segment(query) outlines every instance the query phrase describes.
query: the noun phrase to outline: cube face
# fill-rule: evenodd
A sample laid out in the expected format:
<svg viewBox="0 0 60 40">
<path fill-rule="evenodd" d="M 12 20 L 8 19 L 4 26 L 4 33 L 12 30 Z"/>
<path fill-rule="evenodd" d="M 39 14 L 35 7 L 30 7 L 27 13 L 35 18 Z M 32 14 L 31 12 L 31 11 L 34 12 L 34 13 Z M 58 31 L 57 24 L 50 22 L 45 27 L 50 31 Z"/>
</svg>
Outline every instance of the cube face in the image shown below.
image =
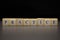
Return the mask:
<svg viewBox="0 0 60 40">
<path fill-rule="evenodd" d="M 44 25 L 44 18 L 38 18 L 37 21 L 38 23 L 36 24 L 40 25 Z"/>
<path fill-rule="evenodd" d="M 51 19 L 47 18 L 45 19 L 44 20 L 44 25 L 51 25 Z"/>
<path fill-rule="evenodd" d="M 18 25 L 24 25 L 23 21 L 24 23 L 24 19 L 18 18 L 20 19 L 16 19 L 17 26 Z"/>
<path fill-rule="evenodd" d="M 30 25 L 37 25 L 37 19 L 30 19 Z"/>
<path fill-rule="evenodd" d="M 53 18 L 52 20 L 51 18 L 51 25 L 58 25 L 58 19 L 57 18 Z"/>
<path fill-rule="evenodd" d="M 2 21 L 2 25 L 9 25 L 9 19 L 7 18 L 3 18 Z"/>
<path fill-rule="evenodd" d="M 30 19 L 24 19 L 24 25 L 30 25 Z"/>
<path fill-rule="evenodd" d="M 9 18 L 9 25 L 16 25 L 16 19 L 15 18 L 11 18 L 10 20 Z"/>
</svg>

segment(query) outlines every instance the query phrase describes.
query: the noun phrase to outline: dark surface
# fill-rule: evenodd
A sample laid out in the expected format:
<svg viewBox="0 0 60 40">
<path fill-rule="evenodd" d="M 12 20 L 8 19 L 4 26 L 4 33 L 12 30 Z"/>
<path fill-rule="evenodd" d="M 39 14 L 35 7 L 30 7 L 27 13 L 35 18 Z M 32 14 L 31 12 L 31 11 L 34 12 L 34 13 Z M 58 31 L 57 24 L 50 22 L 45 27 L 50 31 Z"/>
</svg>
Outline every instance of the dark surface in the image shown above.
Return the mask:
<svg viewBox="0 0 60 40">
<path fill-rule="evenodd" d="M 60 27 L 58 26 L 1 26 L 0 24 L 0 40 L 59 40 L 60 38 L 59 39 L 60 35 Z M 59 24 L 60 24 L 60 23 L 59 22 Z"/>
</svg>

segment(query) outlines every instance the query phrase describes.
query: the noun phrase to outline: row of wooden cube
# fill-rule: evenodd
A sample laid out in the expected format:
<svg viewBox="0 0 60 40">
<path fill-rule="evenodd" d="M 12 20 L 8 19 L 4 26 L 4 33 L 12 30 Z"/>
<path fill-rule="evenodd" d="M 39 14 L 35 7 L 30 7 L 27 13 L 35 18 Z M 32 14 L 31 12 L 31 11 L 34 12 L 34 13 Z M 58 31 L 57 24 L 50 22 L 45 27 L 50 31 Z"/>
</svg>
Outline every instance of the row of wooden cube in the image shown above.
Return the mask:
<svg viewBox="0 0 60 40">
<path fill-rule="evenodd" d="M 2 21 L 2 25 L 58 25 L 58 19 L 56 18 L 29 18 L 31 19 L 27 18 L 3 18 Z"/>
</svg>

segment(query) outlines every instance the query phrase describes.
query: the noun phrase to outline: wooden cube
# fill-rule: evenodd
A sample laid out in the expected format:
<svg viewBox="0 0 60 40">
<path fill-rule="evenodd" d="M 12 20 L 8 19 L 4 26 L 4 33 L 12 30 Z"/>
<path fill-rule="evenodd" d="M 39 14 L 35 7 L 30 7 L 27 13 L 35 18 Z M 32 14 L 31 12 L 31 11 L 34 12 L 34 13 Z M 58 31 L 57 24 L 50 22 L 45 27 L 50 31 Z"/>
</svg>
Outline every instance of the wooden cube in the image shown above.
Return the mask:
<svg viewBox="0 0 60 40">
<path fill-rule="evenodd" d="M 24 25 L 30 25 L 30 19 L 26 19 L 28 18 L 24 19 Z"/>
<path fill-rule="evenodd" d="M 44 25 L 51 25 L 51 19 L 49 18 L 44 18 Z"/>
<path fill-rule="evenodd" d="M 16 18 L 9 18 L 9 25 L 16 25 Z"/>
<path fill-rule="evenodd" d="M 30 19 L 30 25 L 37 25 L 37 19 Z"/>
<path fill-rule="evenodd" d="M 23 18 L 17 18 L 16 21 L 17 25 L 24 25 L 24 22 L 23 24 L 24 20 Z"/>
<path fill-rule="evenodd" d="M 9 18 L 3 18 L 2 21 L 2 25 L 9 25 Z"/>
<path fill-rule="evenodd" d="M 37 22 L 39 23 L 36 24 L 40 25 L 44 25 L 44 18 L 37 18 Z"/>
<path fill-rule="evenodd" d="M 51 21 L 51 25 L 58 25 L 58 19 L 56 18 L 52 18 Z"/>
</svg>

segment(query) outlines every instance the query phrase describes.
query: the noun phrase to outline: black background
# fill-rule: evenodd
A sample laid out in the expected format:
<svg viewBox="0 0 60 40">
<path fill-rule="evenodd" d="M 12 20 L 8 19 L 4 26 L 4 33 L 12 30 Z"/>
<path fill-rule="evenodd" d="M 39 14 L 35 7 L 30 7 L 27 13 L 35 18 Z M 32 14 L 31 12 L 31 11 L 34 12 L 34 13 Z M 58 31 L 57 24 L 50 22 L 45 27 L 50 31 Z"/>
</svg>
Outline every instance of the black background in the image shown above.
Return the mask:
<svg viewBox="0 0 60 40">
<path fill-rule="evenodd" d="M 1 14 L 0 19 L 5 18 L 10 18 L 8 17 L 13 18 L 11 17 L 16 18 L 46 18 L 44 17 L 49 18 L 51 17 L 52 18 L 59 18 L 59 20 L 60 20 L 59 16 L 60 18 L 59 13 L 60 13 L 59 9 L 60 9 L 57 4 L 56 0 L 52 1 L 53 0 L 40 0 L 42 1 L 38 0 L 19 0 L 11 1 L 13 0 L 9 0 L 7 1 L 2 1 L 1 4 L 0 11 L 1 9 L 0 14 Z"/>
</svg>

